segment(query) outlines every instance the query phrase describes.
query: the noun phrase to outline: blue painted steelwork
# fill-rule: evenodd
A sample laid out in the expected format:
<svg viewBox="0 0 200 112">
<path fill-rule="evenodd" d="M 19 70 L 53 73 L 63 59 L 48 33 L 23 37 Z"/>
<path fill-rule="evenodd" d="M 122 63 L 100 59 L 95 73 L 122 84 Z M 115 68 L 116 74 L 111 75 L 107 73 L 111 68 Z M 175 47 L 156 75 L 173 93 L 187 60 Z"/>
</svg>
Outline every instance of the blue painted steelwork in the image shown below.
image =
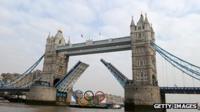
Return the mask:
<svg viewBox="0 0 200 112">
<path fill-rule="evenodd" d="M 122 87 L 126 87 L 125 86 L 128 81 L 128 78 L 124 75 L 118 70 L 110 63 L 106 62 L 105 60 L 101 59 L 101 61 L 110 71 L 121 85 Z"/>
<path fill-rule="evenodd" d="M 79 66 L 81 62 L 80 61 L 74 65 L 75 66 L 71 68 L 73 69 L 69 69 L 71 70 L 60 80 L 55 84 L 55 87 L 59 87 L 57 86 L 65 80 L 63 79 L 66 79 L 75 69 Z"/>
<path fill-rule="evenodd" d="M 195 79 L 200 80 L 200 67 L 199 67 L 181 59 L 170 53 L 160 47 L 154 43 L 150 44 L 154 47 L 152 48 L 156 48 L 154 49 L 166 60 L 175 67 L 177 68 L 191 77 Z"/>
<path fill-rule="evenodd" d="M 63 77 L 65 78 L 63 78 L 55 84 L 55 86 L 57 89 L 58 93 L 65 93 L 69 92 L 72 88 L 73 84 L 77 81 L 81 74 L 86 70 L 89 65 L 86 64 L 81 62 L 80 60 L 79 62 Z"/>
<path fill-rule="evenodd" d="M 67 92 L 61 92 L 57 91 L 56 96 L 61 97 L 67 97 Z"/>
<path fill-rule="evenodd" d="M 161 94 L 166 93 L 164 94 L 168 93 L 181 94 L 200 94 L 200 87 L 160 87 L 160 90 Z"/>
</svg>

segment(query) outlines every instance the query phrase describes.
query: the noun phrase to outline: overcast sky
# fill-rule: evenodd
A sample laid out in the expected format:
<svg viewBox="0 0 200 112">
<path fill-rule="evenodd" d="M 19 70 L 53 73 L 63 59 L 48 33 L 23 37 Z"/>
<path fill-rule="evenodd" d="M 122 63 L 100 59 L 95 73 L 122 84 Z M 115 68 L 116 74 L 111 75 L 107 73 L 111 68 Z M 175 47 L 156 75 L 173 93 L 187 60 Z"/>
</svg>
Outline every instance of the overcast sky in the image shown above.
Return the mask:
<svg viewBox="0 0 200 112">
<path fill-rule="evenodd" d="M 122 36 L 127 36 L 130 34 L 129 27 L 132 15 L 134 18 L 135 22 L 137 22 L 141 13 L 147 13 L 149 20 L 152 24 L 155 32 L 156 43 L 163 48 L 184 59 L 196 65 L 200 66 L 200 54 L 198 49 L 200 49 L 200 1 L 196 0 L 153 0 L 84 0 L 20 0 L 16 1 L 8 0 L 0 0 L 0 73 L 9 72 L 16 72 L 21 73 L 44 53 L 45 44 L 48 34 L 54 35 L 59 29 L 63 30 L 66 41 L 70 38 L 72 43 L 83 42 L 88 38 L 95 40 L 110 38 L 116 38 Z M 90 89 L 95 91 L 97 90 L 101 90 L 107 93 L 112 93 L 118 95 L 123 95 L 123 89 L 118 82 L 114 79 L 112 75 L 100 61 L 101 57 L 115 65 L 124 74 L 131 79 L 131 51 L 127 51 L 123 52 L 119 52 L 102 54 L 88 55 L 70 57 L 70 61 L 69 64 L 70 68 L 79 60 L 91 65 L 84 74 L 83 74 L 75 85 L 74 89 L 80 89 L 85 90 Z M 186 81 L 187 77 L 180 77 L 184 75 L 177 71 L 172 67 L 166 67 L 168 62 L 164 62 L 158 55 L 157 61 L 158 71 L 158 79 L 160 85 L 174 85 L 174 82 L 177 82 L 177 85 L 183 86 L 183 83 L 190 85 L 197 85 L 197 82 L 193 83 L 191 79 Z M 80 34 L 83 34 L 85 38 L 81 38 Z M 42 69 L 42 63 L 38 68 Z M 102 36 L 98 36 L 100 31 Z"/>
</svg>

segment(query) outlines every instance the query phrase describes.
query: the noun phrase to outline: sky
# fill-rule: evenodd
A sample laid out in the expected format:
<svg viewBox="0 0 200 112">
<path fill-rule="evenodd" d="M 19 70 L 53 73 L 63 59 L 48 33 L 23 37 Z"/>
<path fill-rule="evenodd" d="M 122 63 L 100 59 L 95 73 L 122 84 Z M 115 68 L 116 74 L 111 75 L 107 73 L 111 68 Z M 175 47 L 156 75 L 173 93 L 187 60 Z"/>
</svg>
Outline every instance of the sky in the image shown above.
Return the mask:
<svg viewBox="0 0 200 112">
<path fill-rule="evenodd" d="M 13 73 L 22 73 L 30 66 L 44 53 L 47 35 L 55 35 L 58 30 L 63 30 L 66 41 L 70 38 L 72 43 L 84 42 L 89 38 L 94 40 L 98 40 L 110 38 L 115 38 L 130 35 L 130 27 L 131 17 L 133 16 L 135 22 L 137 22 L 141 13 L 143 14 L 147 13 L 149 21 L 151 22 L 155 32 L 156 43 L 163 48 L 176 55 L 196 65 L 200 66 L 200 54 L 198 49 L 200 48 L 200 22 L 199 24 L 200 16 L 200 1 L 194 0 L 165 0 L 163 1 L 157 0 L 81 0 L 20 0 L 16 1 L 8 0 L 0 0 L 0 73 L 10 72 Z M 124 51 L 120 52 L 97 54 L 70 57 L 69 65 L 69 69 L 77 62 L 80 60 L 90 65 L 74 86 L 74 89 L 91 90 L 95 91 L 100 90 L 106 93 L 110 93 L 118 95 L 123 95 L 124 93 L 123 89 L 108 70 L 99 60 L 102 58 L 111 63 L 129 78 L 132 79 L 131 64 L 131 51 Z M 169 65 L 157 55 L 157 61 L 159 85 L 174 85 L 175 82 L 181 86 L 193 85 L 198 86 L 200 85 L 197 81 L 188 80 L 188 77 L 177 71 L 172 67 L 166 67 Z M 42 69 L 42 62 L 38 68 L 38 69 Z M 82 33 L 85 38 L 80 38 Z M 100 32 L 102 36 L 98 36 Z"/>
</svg>

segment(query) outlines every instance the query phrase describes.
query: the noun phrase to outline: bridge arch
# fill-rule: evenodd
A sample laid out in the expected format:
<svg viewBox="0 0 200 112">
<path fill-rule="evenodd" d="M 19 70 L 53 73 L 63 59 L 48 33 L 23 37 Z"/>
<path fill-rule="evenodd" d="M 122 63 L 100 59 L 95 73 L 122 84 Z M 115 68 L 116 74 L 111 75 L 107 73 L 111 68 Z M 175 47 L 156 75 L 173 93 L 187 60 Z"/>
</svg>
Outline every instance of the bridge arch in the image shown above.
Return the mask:
<svg viewBox="0 0 200 112">
<path fill-rule="evenodd" d="M 53 85 L 53 86 L 57 85 L 55 84 L 60 81 L 60 78 L 56 78 L 55 80 L 54 78 Z"/>
</svg>

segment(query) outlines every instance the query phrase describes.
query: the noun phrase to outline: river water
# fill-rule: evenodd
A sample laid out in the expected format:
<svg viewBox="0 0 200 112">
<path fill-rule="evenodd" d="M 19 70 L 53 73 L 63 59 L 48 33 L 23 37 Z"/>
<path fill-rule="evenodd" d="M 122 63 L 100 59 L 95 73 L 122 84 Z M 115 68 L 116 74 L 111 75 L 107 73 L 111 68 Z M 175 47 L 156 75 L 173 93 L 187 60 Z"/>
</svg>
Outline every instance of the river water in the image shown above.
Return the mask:
<svg viewBox="0 0 200 112">
<path fill-rule="evenodd" d="M 75 108 L 60 106 L 40 106 L 32 105 L 28 105 L 13 103 L 0 103 L 0 112 L 124 112 L 123 109 L 113 109 L 115 110 L 111 109 L 85 109 Z"/>
<path fill-rule="evenodd" d="M 17 103 L 13 103 L 3 102 L 5 103 L 0 103 L 0 112 L 124 112 L 124 109 L 85 109 L 75 108 L 60 106 L 42 106 L 32 105 L 28 105 Z M 200 101 L 200 96 L 198 95 L 168 95 L 166 96 L 167 100 L 166 99 L 167 103 L 199 103 Z M 200 112 L 200 110 L 195 109 L 191 110 L 175 110 L 169 109 L 171 110 L 167 110 L 167 112 Z M 153 112 L 150 110 L 148 111 L 141 111 L 144 112 Z"/>
</svg>

